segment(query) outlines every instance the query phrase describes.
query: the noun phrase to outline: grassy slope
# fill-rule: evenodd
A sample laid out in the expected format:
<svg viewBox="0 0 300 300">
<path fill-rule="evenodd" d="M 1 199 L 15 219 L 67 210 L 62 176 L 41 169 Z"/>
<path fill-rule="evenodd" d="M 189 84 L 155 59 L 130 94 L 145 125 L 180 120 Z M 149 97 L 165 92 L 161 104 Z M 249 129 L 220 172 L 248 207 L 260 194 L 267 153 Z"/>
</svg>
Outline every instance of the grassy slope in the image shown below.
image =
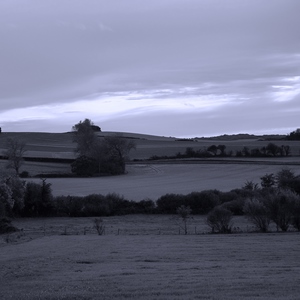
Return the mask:
<svg viewBox="0 0 300 300">
<path fill-rule="evenodd" d="M 224 236 L 218 235 L 118 235 L 98 236 L 94 235 L 78 236 L 47 236 L 24 244 L 10 245 L 0 248 L 0 276 L 1 284 L 0 299 L 147 299 L 223 299 L 234 300 L 243 299 L 260 300 L 271 299 L 284 300 L 299 299 L 299 272 L 300 268 L 299 234 L 290 232 L 289 234 L 242 234 Z"/>
</svg>

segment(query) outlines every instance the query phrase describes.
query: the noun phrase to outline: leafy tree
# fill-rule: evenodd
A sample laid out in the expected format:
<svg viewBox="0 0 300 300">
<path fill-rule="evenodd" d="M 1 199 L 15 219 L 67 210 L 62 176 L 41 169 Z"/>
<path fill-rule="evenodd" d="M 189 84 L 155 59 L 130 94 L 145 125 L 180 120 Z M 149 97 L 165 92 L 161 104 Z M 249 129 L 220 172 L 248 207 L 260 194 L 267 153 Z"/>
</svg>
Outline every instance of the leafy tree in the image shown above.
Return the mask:
<svg viewBox="0 0 300 300">
<path fill-rule="evenodd" d="M 209 227 L 211 227 L 213 233 L 231 233 L 232 229 L 232 213 L 228 210 L 220 206 L 216 206 L 208 215 L 206 221 Z"/>
<path fill-rule="evenodd" d="M 42 183 L 40 184 L 32 182 L 28 182 L 26 185 L 24 200 L 24 204 L 23 215 L 26 216 L 31 217 L 48 216 L 52 214 L 54 210 L 53 199 L 51 188 L 51 183 L 46 183 L 46 179 L 42 179 Z"/>
<path fill-rule="evenodd" d="M 19 215 L 20 215 L 22 210 L 24 206 L 24 200 L 25 188 L 26 182 L 21 180 L 20 179 L 19 177 L 15 176 L 8 176 L 10 177 L 6 177 L 3 181 L 11 191 L 11 196 L 13 204 L 12 206 L 13 212 L 14 214 Z"/>
<path fill-rule="evenodd" d="M 275 144 L 274 143 L 270 143 L 266 146 L 266 150 L 267 154 L 271 154 L 272 156 L 276 156 L 278 153 L 280 148 Z"/>
<path fill-rule="evenodd" d="M 293 209 L 292 220 L 291 224 L 292 222 L 293 227 L 299 231 L 300 231 L 300 198 L 298 195 L 298 198 L 295 198 L 294 207 Z"/>
<path fill-rule="evenodd" d="M 73 142 L 77 143 L 77 148 L 76 146 L 75 152 L 77 153 L 81 156 L 89 156 L 96 142 L 96 137 L 95 132 L 93 129 L 94 124 L 93 124 L 91 120 L 87 119 L 86 118 L 83 122 L 81 121 L 73 126 L 72 129 L 74 134 L 73 138 Z"/>
<path fill-rule="evenodd" d="M 95 159 L 82 155 L 84 156 L 79 156 L 71 165 L 71 169 L 73 174 L 74 173 L 80 176 L 91 176 L 97 172 L 97 162 Z"/>
<path fill-rule="evenodd" d="M 26 143 L 22 141 L 16 140 L 18 139 L 8 138 L 6 144 L 7 149 L 4 153 L 4 155 L 8 157 L 8 162 L 6 167 L 14 169 L 17 175 L 19 175 L 19 171 L 21 166 L 23 162 L 23 158 L 24 154 L 26 151 L 25 146 L 26 148 Z"/>
<path fill-rule="evenodd" d="M 283 169 L 278 172 L 277 173 L 275 177 L 276 179 L 277 187 L 282 189 L 289 188 L 290 188 L 290 184 L 296 177 L 295 173 L 291 170 L 287 168 L 286 168 L 284 169 Z"/>
<path fill-rule="evenodd" d="M 253 182 L 254 181 L 246 181 L 243 187 L 242 188 L 242 189 L 252 191 L 257 191 L 259 189 L 258 184 Z"/>
<path fill-rule="evenodd" d="M 251 155 L 250 150 L 248 147 L 244 146 L 242 150 L 242 154 L 247 157 Z"/>
<path fill-rule="evenodd" d="M 225 152 L 226 146 L 224 145 L 218 145 L 217 147 L 219 151 L 220 149 L 220 155 L 223 156 L 227 153 Z"/>
<path fill-rule="evenodd" d="M 218 147 L 216 145 L 212 145 L 208 147 L 207 150 L 208 151 L 212 153 L 216 156 L 217 155 Z"/>
<path fill-rule="evenodd" d="M 8 185 L 4 182 L 0 182 L 0 217 L 2 217 L 7 216 L 12 214 L 12 210 L 14 203 L 12 196 L 12 192 Z"/>
<path fill-rule="evenodd" d="M 277 225 L 277 229 L 279 228 L 283 231 L 287 231 L 292 221 L 293 214 L 294 204 L 298 196 L 290 190 L 278 190 L 280 191 L 270 192 L 264 199 L 264 203 L 267 209 L 270 219 Z"/>
<path fill-rule="evenodd" d="M 246 218 L 256 226 L 256 228 L 262 232 L 267 232 L 270 223 L 270 219 L 267 208 L 266 207 L 263 200 L 260 198 L 255 198 L 247 199 L 243 208 L 244 213 L 246 216 Z"/>
<path fill-rule="evenodd" d="M 264 188 L 270 188 L 274 186 L 275 186 L 276 182 L 276 181 L 275 177 L 273 173 L 269 174 L 266 174 L 260 178 L 261 180 L 261 186 Z"/>
</svg>

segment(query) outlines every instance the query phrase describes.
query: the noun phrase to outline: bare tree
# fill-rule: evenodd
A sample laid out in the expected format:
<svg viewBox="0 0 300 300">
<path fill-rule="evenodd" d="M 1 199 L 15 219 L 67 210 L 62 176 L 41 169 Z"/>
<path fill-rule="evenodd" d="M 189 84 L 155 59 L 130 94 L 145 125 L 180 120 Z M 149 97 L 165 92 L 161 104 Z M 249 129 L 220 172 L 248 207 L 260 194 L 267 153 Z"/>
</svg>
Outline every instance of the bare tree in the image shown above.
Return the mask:
<svg viewBox="0 0 300 300">
<path fill-rule="evenodd" d="M 104 150 L 108 157 L 113 160 L 117 162 L 120 167 L 121 167 L 123 172 L 125 172 L 125 163 L 129 153 L 131 150 L 136 148 L 136 145 L 134 141 L 124 137 L 123 136 L 122 134 L 116 134 L 114 135 L 105 137 L 103 143 Z"/>
<path fill-rule="evenodd" d="M 19 175 L 19 171 L 21 166 L 23 163 L 23 158 L 24 154 L 26 151 L 25 146 L 26 148 L 26 143 L 22 141 L 16 140 L 18 139 L 8 138 L 6 144 L 7 149 L 4 153 L 5 156 L 7 156 L 8 162 L 6 166 L 7 168 L 11 168 L 15 170 L 16 174 Z"/>
</svg>

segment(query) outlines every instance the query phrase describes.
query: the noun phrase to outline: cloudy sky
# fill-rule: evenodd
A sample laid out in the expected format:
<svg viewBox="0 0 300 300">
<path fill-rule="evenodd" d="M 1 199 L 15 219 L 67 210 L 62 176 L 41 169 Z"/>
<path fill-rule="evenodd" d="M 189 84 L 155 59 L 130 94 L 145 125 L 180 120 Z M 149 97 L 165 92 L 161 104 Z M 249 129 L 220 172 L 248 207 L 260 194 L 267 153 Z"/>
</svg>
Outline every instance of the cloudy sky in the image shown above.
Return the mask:
<svg viewBox="0 0 300 300">
<path fill-rule="evenodd" d="M 76 122 L 88 118 L 101 127 L 103 131 L 118 131 L 189 137 L 237 133 L 287 133 L 299 127 L 300 99 L 300 0 L 149 0 L 0 0 L 0 125 L 3 131 L 33 131 L 62 132 L 69 131 Z"/>
</svg>

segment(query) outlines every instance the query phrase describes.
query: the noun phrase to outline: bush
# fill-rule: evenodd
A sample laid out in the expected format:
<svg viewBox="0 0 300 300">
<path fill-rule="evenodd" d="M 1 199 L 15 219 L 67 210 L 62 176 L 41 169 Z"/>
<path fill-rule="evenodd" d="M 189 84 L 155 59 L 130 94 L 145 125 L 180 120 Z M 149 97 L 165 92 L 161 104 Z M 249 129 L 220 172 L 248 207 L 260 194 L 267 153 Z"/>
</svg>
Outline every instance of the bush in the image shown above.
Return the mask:
<svg viewBox="0 0 300 300">
<path fill-rule="evenodd" d="M 3 217 L 1 218 L 0 219 L 0 234 L 2 234 L 14 232 L 18 231 L 18 229 L 11 224 L 11 220 L 7 218 Z"/>
<path fill-rule="evenodd" d="M 231 233 L 232 229 L 232 221 L 231 223 L 232 217 L 232 213 L 228 210 L 220 206 L 216 206 L 208 215 L 207 218 L 207 223 L 211 228 L 213 233 Z"/>
<path fill-rule="evenodd" d="M 247 199 L 244 206 L 243 210 L 246 217 L 250 222 L 254 224 L 257 229 L 262 232 L 267 232 L 270 223 L 270 219 L 267 208 L 266 207 L 262 199 L 260 198 L 254 198 L 250 199 Z"/>
<path fill-rule="evenodd" d="M 264 199 L 264 203 L 267 209 L 270 219 L 277 225 L 277 229 L 279 228 L 283 231 L 287 231 L 292 221 L 294 209 L 295 202 L 297 201 L 298 197 L 296 194 L 289 190 L 279 190 L 268 194 Z"/>
</svg>

